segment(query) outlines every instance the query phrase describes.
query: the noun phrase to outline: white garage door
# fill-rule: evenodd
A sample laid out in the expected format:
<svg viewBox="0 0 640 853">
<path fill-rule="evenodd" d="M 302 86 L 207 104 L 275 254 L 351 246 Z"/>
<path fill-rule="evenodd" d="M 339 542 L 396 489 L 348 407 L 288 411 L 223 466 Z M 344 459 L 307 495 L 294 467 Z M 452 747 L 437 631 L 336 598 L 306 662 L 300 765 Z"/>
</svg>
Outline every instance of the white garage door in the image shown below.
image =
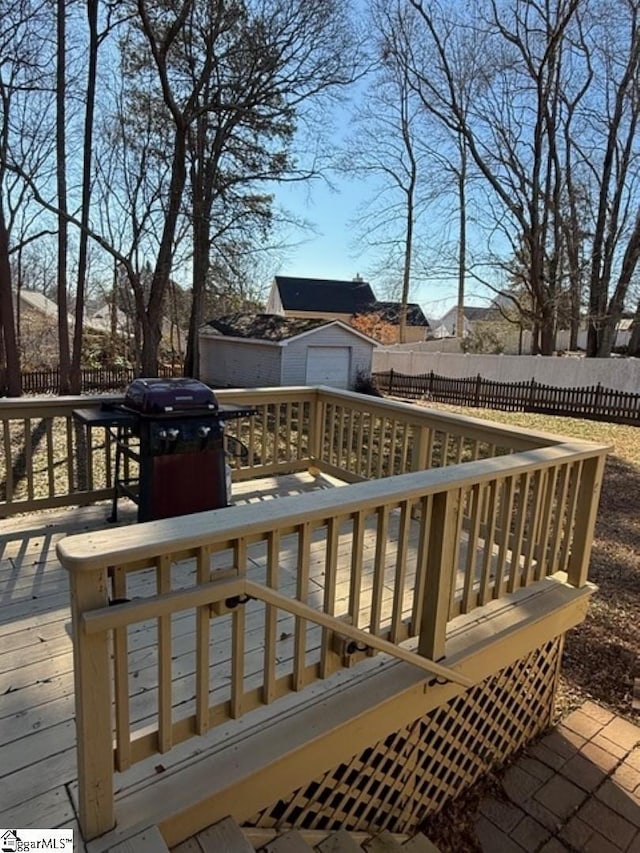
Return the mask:
<svg viewBox="0 0 640 853">
<path fill-rule="evenodd" d="M 345 389 L 349 387 L 350 365 L 350 347 L 343 347 L 314 346 L 307 349 L 306 380 L 306 385 L 327 385 Z"/>
</svg>

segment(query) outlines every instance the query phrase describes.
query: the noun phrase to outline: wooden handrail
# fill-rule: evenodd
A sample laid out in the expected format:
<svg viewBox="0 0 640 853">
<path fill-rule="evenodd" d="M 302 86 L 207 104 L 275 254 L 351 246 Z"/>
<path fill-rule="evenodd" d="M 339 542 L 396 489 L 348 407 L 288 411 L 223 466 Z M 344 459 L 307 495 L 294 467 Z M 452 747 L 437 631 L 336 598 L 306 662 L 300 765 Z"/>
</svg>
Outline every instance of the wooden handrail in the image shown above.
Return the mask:
<svg viewBox="0 0 640 853">
<path fill-rule="evenodd" d="M 232 597 L 246 595 L 243 579 L 233 580 L 228 579 L 199 585 L 191 589 L 177 590 L 172 592 L 159 594 L 150 598 L 121 603 L 83 613 L 81 619 L 84 633 L 88 635 L 130 626 L 135 623 L 173 614 L 178 611 L 206 605 Z"/>
<path fill-rule="evenodd" d="M 87 612 L 82 615 L 83 631 L 89 635 L 125 627 L 132 624 L 193 607 L 208 605 L 231 598 L 255 599 L 325 628 L 417 667 L 432 675 L 465 687 L 472 687 L 473 681 L 451 669 L 363 630 L 350 625 L 339 619 L 279 593 L 274 590 L 243 578 L 203 584 L 192 590 L 182 590 L 157 596 L 149 600 L 128 602 Z"/>
<path fill-rule="evenodd" d="M 408 663 L 438 677 L 468 688 L 474 684 L 471 680 L 451 669 L 403 648 L 381 638 L 344 622 L 337 618 L 316 610 L 303 603 L 285 596 L 269 588 L 251 581 L 244 581 L 244 588 L 247 595 L 314 623 L 382 652 Z"/>
<path fill-rule="evenodd" d="M 569 443 L 556 446 L 467 463 L 463 466 L 455 466 L 411 473 L 310 493 L 302 503 L 298 497 L 286 498 L 264 504 L 238 506 L 182 517 L 151 522 L 118 530 L 96 531 L 61 540 L 56 547 L 57 556 L 64 567 L 71 571 L 94 571 L 106 565 L 118 565 L 154 557 L 165 552 L 175 553 L 238 538 L 259 542 L 272 529 L 279 527 L 292 529 L 303 522 L 319 522 L 332 515 L 346 515 L 386 504 L 417 499 L 451 489 L 463 489 L 504 476 L 514 477 L 536 468 L 548 468 L 560 464 L 564 465 L 605 453 L 607 448 L 587 443 Z"/>
</svg>

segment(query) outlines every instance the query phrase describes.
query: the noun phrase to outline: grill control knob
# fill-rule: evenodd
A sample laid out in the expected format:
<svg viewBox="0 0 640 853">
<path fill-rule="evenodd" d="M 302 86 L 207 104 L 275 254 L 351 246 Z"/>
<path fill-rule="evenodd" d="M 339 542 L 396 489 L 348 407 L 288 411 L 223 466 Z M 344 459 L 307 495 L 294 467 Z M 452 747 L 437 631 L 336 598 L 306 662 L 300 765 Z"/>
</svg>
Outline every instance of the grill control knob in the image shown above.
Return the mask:
<svg viewBox="0 0 640 853">
<path fill-rule="evenodd" d="M 171 441 L 175 441 L 180 435 L 180 430 L 177 428 L 172 428 L 168 430 L 168 436 Z"/>
<path fill-rule="evenodd" d="M 198 433 L 199 437 L 204 438 L 208 436 L 211 431 L 211 426 L 202 425 L 198 427 Z"/>
</svg>

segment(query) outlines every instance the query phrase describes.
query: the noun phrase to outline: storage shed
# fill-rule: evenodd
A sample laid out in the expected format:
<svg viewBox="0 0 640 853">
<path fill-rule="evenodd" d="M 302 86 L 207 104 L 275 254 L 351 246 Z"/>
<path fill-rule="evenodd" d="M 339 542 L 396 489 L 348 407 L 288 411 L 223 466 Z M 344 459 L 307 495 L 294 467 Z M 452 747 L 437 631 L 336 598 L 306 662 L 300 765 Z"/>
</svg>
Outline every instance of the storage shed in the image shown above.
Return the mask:
<svg viewBox="0 0 640 853">
<path fill-rule="evenodd" d="M 370 375 L 373 349 L 378 343 L 340 320 L 296 319 L 273 314 L 248 314 L 236 313 L 210 321 L 200 331 L 200 378 L 209 384 L 220 387 L 252 387 L 310 385 L 327 385 L 340 388 L 352 388 L 359 373 Z"/>
</svg>

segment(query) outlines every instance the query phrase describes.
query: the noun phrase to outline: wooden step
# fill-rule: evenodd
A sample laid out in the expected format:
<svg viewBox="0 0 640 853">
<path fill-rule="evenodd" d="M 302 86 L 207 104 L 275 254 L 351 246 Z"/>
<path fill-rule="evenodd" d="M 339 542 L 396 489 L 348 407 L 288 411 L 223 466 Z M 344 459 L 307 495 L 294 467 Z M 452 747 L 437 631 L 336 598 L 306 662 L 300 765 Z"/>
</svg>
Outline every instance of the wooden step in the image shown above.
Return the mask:
<svg viewBox="0 0 640 853">
<path fill-rule="evenodd" d="M 402 847 L 403 853 L 439 853 L 438 849 L 423 833 L 419 833 L 406 842 Z"/>
<path fill-rule="evenodd" d="M 295 829 L 287 832 L 276 838 L 261 849 L 264 853 L 313 853 L 313 848 L 308 845 L 300 833 Z"/>
<path fill-rule="evenodd" d="M 393 838 L 392 834 L 385 830 L 378 835 L 372 838 L 364 844 L 364 848 L 367 853 L 403 853 L 404 847 Z"/>
<path fill-rule="evenodd" d="M 202 831 L 195 836 L 203 853 L 256 853 L 238 825 L 232 817 L 228 817 Z"/>
<path fill-rule="evenodd" d="M 363 853 L 363 849 L 353 838 L 350 833 L 343 829 L 340 829 L 329 836 L 323 841 L 316 845 L 316 850 L 319 853 Z"/>
</svg>

